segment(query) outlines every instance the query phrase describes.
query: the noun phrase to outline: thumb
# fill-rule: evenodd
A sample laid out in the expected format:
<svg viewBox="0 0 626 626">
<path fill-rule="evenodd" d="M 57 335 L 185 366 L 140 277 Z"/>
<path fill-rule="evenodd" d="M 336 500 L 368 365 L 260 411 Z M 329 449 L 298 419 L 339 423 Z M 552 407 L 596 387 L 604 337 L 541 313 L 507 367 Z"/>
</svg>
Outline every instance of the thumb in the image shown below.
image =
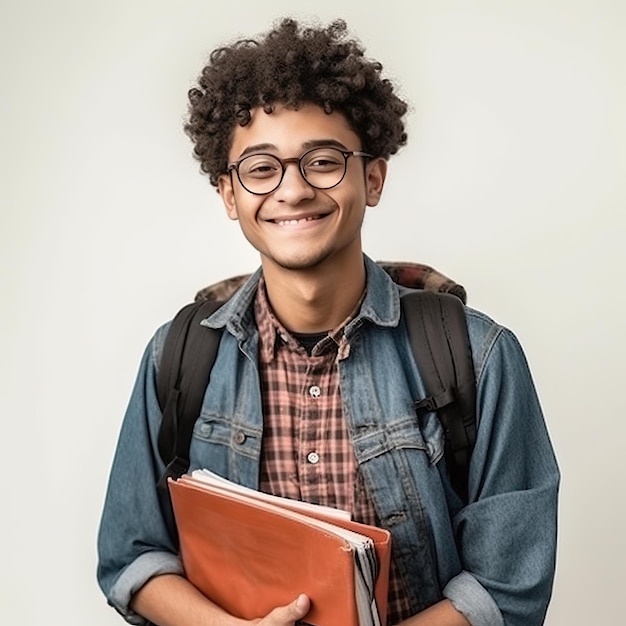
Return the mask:
<svg viewBox="0 0 626 626">
<path fill-rule="evenodd" d="M 299 619 L 305 616 L 309 612 L 310 608 L 310 599 L 304 594 L 300 594 L 297 599 L 293 602 L 294 609 L 297 613 L 297 617 L 294 619 Z"/>
<path fill-rule="evenodd" d="M 310 599 L 304 594 L 300 594 L 294 601 L 287 605 L 274 609 L 271 614 L 272 618 L 276 618 L 278 623 L 292 623 L 304 617 L 309 612 L 310 606 Z"/>
</svg>

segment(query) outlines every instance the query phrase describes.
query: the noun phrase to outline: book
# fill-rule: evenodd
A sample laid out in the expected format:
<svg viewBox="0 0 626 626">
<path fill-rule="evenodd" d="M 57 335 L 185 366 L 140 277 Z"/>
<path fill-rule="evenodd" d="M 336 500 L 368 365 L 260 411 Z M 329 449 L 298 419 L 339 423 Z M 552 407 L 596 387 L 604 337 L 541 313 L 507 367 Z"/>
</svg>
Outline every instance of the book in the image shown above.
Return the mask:
<svg viewBox="0 0 626 626">
<path fill-rule="evenodd" d="M 169 488 L 179 537 L 181 557 L 187 578 L 205 595 L 232 615 L 245 619 L 261 618 L 278 606 L 287 604 L 305 592 L 311 600 L 311 609 L 300 624 L 315 626 L 385 626 L 391 541 L 389 532 L 380 528 L 351 521 L 349 513 L 330 508 L 271 495 L 238 485 L 206 470 L 197 470 L 176 480 L 169 479 Z"/>
</svg>

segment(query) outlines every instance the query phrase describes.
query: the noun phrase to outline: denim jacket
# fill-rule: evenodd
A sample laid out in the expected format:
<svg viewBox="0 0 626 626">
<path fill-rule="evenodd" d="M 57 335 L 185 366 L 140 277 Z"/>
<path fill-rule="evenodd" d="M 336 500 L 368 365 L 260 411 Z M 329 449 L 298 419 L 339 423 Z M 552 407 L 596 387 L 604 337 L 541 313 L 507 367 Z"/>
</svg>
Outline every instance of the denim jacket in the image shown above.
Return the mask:
<svg viewBox="0 0 626 626">
<path fill-rule="evenodd" d="M 446 597 L 476 626 L 530 626 L 542 624 L 551 594 L 555 563 L 557 503 L 559 473 L 525 357 L 515 335 L 476 310 L 465 308 L 477 381 L 478 434 L 469 469 L 469 503 L 464 507 L 451 489 L 445 470 L 442 428 L 435 413 L 416 415 L 414 403 L 425 395 L 401 318 L 400 288 L 366 256 L 367 292 L 360 311 L 344 330 L 350 346 L 349 356 L 338 362 L 342 401 L 356 457 L 381 525 L 391 531 L 394 554 L 407 585 L 411 606 L 416 612 Z M 110 477 L 98 539 L 99 557 L 98 580 L 108 600 L 131 624 L 148 624 L 128 607 L 133 593 L 153 576 L 165 573 L 184 573 L 177 552 L 176 533 L 167 499 L 154 487 L 164 468 L 156 448 L 161 415 L 155 391 L 155 378 L 167 325 L 158 330 L 146 349 L 122 427 Z M 191 469 L 205 467 L 247 487 L 258 488 L 263 421 L 257 362 L 258 338 L 252 307 L 260 269 L 224 306 L 202 323 L 225 329 L 190 449 Z"/>
</svg>

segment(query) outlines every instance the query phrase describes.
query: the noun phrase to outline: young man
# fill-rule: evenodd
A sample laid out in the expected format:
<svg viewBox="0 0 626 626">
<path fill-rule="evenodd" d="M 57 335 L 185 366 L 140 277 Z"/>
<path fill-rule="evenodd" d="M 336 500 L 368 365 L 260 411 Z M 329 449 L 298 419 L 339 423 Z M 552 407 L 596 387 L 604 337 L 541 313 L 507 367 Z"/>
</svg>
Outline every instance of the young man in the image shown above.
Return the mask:
<svg viewBox="0 0 626 626">
<path fill-rule="evenodd" d="M 522 350 L 512 334 L 475 310 L 466 311 L 477 381 L 478 434 L 470 465 L 468 505 L 463 505 L 451 488 L 442 458 L 443 433 L 435 413 L 416 416 L 413 404 L 424 394 L 399 309 L 399 286 L 361 251 L 361 229 L 366 207 L 377 205 L 384 187 L 388 157 L 407 141 L 402 120 L 407 107 L 380 74 L 382 66 L 365 58 L 359 45 L 347 38 L 341 21 L 324 28 L 305 29 L 288 19 L 258 41 L 246 41 L 215 51 L 190 97 L 190 116 L 186 129 L 195 143 L 195 153 L 221 195 L 229 218 L 238 221 L 246 238 L 261 254 L 261 268 L 205 324 L 225 330 L 191 446 L 191 469 L 205 467 L 245 485 L 283 496 L 348 509 L 356 520 L 386 527 L 393 541 L 388 625 L 531 625 L 543 623 L 554 575 L 558 470 Z M 177 551 L 175 527 L 155 485 L 164 469 L 156 444 L 161 416 L 154 385 L 167 325 L 158 331 L 146 351 L 123 425 L 113 466 L 99 534 L 99 581 L 109 601 L 130 623 L 174 626 L 249 623 L 228 615 L 185 580 Z M 310 599 L 302 595 L 251 622 L 265 626 L 292 626 L 307 615 Z"/>
</svg>

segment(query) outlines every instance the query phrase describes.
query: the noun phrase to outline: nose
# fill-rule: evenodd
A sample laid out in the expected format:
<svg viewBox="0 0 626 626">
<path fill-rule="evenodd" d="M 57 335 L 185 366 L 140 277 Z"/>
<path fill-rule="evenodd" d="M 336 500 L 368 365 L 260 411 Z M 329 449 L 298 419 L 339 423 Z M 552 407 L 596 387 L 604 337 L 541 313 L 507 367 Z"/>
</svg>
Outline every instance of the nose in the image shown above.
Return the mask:
<svg viewBox="0 0 626 626">
<path fill-rule="evenodd" d="M 285 172 L 282 180 L 279 186 L 274 193 L 274 198 L 279 201 L 294 205 L 304 200 L 313 198 L 315 194 L 315 189 L 305 181 L 299 168 L 297 159 L 283 161 Z"/>
</svg>

